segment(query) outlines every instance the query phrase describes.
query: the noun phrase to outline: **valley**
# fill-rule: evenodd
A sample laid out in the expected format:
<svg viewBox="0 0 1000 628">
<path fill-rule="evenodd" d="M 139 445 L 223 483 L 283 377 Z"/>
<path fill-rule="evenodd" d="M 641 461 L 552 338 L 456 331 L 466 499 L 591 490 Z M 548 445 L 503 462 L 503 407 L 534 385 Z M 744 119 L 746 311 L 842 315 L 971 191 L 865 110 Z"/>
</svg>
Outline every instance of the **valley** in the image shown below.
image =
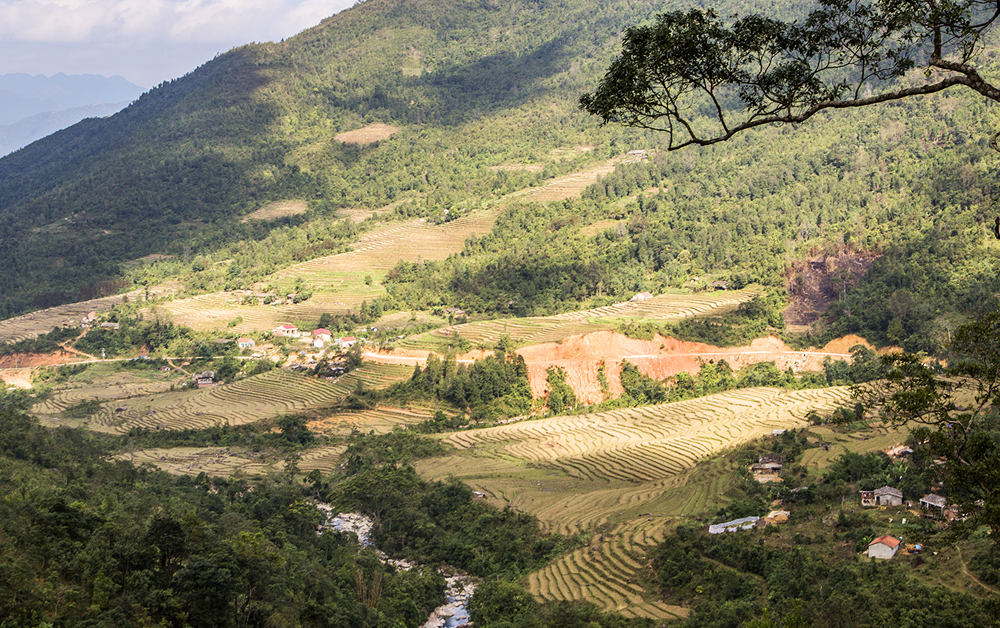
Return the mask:
<svg viewBox="0 0 1000 628">
<path fill-rule="evenodd" d="M 974 95 L 947 91 L 817 116 L 810 123 L 765 126 L 722 142 L 675 151 L 674 129 L 641 128 L 628 113 L 588 114 L 595 85 L 621 55 L 642 29 L 683 6 L 606 1 L 472 3 L 365 0 L 284 41 L 243 45 L 149 91 L 116 115 L 82 122 L 0 159 L 0 541 L 0 624 L 21 627 L 418 628 L 447 601 L 448 577 L 475 585 L 466 618 L 480 628 L 776 628 L 864 626 L 976 626 L 997 623 L 999 467 L 1000 246 L 992 232 L 997 186 L 990 143 L 996 114 Z M 685 103 L 698 133 L 743 93 Z M 990 31 L 975 43 L 983 76 L 1000 74 L 999 39 Z M 885 77 L 873 93 L 921 83 L 920 65 Z M 364 536 L 329 526 L 338 512 L 366 524 Z M 721 16 L 747 11 L 739 2 L 712 5 Z M 768 11 L 797 16 L 803 8 L 781 1 Z"/>
<path fill-rule="evenodd" d="M 360 216 L 366 228 L 348 250 L 279 269 L 252 288 L 183 296 L 189 290 L 175 282 L 112 297 L 42 310 L 0 323 L 6 346 L 29 348 L 54 333 L 67 336 L 54 353 L 8 351 L 0 375 L 11 385 L 43 391 L 29 406 L 39 424 L 123 437 L 126 447 L 112 459 L 186 478 L 229 478 L 242 482 L 264 477 L 336 478 L 346 473 L 352 439 L 421 429 L 443 413 L 461 420 L 462 408 L 439 398 L 365 400 L 364 394 L 394 390 L 440 358 L 459 368 L 469 368 L 507 346 L 507 359 L 521 360 L 530 396 L 528 414 L 507 416 L 491 427 L 470 426 L 436 436 L 445 453 L 412 461 L 417 475 L 429 482 L 462 482 L 490 505 L 534 516 L 542 532 L 576 540 L 577 545 L 519 579 L 522 586 L 541 602 L 585 602 L 625 618 L 676 621 L 691 617 L 691 608 L 653 593 L 649 555 L 685 521 L 702 518 L 731 500 L 742 472 L 732 453 L 785 431 L 802 431 L 826 444 L 803 457 L 800 474 L 819 475 L 841 455 L 877 452 L 905 439 L 905 432 L 882 428 L 859 437 L 811 421 L 852 403 L 845 385 L 795 389 L 798 379 L 824 373 L 831 363 L 849 364 L 857 348 L 874 349 L 859 335 L 836 338 L 819 347 L 788 346 L 775 328 L 741 346 L 717 346 L 670 336 L 671 324 L 692 323 L 723 329 L 769 292 L 766 286 L 708 290 L 705 280 L 688 288 L 549 315 L 491 318 L 441 306 L 426 311 L 382 312 L 363 323 L 351 317 L 372 302 L 393 302 L 386 277 L 402 264 L 421 265 L 460 257 L 471 242 L 490 233 L 507 204 L 535 195 L 574 199 L 622 158 L 507 195 L 489 207 L 437 225 L 423 219 L 395 219 L 392 208 Z M 625 363 L 653 382 L 702 381 L 706 366 L 726 365 L 736 376 L 759 365 L 785 376 L 783 387 L 752 385 L 668 403 L 617 402 L 636 394 L 625 387 Z M 90 334 L 109 339 L 125 331 L 96 327 L 99 320 L 125 321 L 130 317 L 157 335 L 167 328 L 188 330 L 185 343 L 155 347 L 147 340 L 113 349 L 113 357 L 99 358 Z M 333 345 L 314 347 L 307 330 L 332 322 L 367 341 L 349 373 L 319 376 L 319 364 L 343 362 L 348 353 Z M 320 441 L 294 447 L 252 444 L 284 431 L 277 423 L 292 415 Z M 553 368 L 562 374 L 573 399 L 563 415 L 548 408 Z M 201 370 L 220 367 L 235 369 L 236 376 L 204 388 L 191 384 Z M 310 289 L 310 298 L 295 304 L 273 288 L 293 283 Z M 275 331 L 282 324 L 306 331 L 306 338 L 280 338 Z M 237 334 L 257 340 L 253 350 L 232 351 Z M 69 331 L 95 311 L 94 330 Z M 257 374 L 243 373 L 255 363 L 280 365 Z M 245 436 L 225 436 L 232 429 L 246 429 Z M 274 293 L 273 303 L 264 304 L 260 295 Z M 803 291 L 804 308 L 816 306 Z"/>
</svg>

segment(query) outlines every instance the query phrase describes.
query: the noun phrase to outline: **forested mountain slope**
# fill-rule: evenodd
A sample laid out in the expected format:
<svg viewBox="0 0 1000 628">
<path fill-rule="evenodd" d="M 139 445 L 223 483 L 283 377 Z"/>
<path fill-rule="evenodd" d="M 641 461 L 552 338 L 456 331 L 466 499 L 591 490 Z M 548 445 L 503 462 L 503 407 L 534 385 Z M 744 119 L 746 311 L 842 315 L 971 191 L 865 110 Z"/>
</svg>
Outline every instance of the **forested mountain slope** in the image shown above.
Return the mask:
<svg viewBox="0 0 1000 628">
<path fill-rule="evenodd" d="M 260 230 L 239 226 L 238 219 L 271 199 L 308 198 L 322 211 L 342 205 L 378 206 L 407 192 L 436 193 L 435 203 L 446 204 L 454 196 L 486 195 L 512 177 L 505 173 L 472 177 L 481 167 L 528 159 L 562 144 L 584 141 L 583 126 L 596 126 L 574 110 L 576 96 L 601 67 L 609 42 L 621 27 L 650 13 L 650 5 L 525 3 L 467 4 L 459 2 L 420 3 L 371 0 L 285 42 L 245 46 L 218 57 L 187 76 L 155 88 L 110 120 L 88 120 L 36 143 L 0 161 L 0 197 L 4 311 L 22 310 L 40 292 L 80 290 L 95 280 L 117 275 L 117 262 L 154 251 L 180 252 L 184 246 L 207 247 L 224 240 L 261 236 Z M 404 131 L 380 147 L 361 148 L 332 141 L 335 134 L 361 127 L 372 120 L 406 125 Z M 523 109 L 536 102 L 534 120 Z"/>
<path fill-rule="evenodd" d="M 592 88 L 615 52 L 619 32 L 675 5 L 621 0 L 481 3 L 368 0 L 285 42 L 244 46 L 220 56 L 183 78 L 161 85 L 109 120 L 88 120 L 0 159 L 0 314 L 86 297 L 140 280 L 120 263 L 153 253 L 178 255 L 169 272 L 201 274 L 195 284 L 209 290 L 259 281 L 265 272 L 248 260 L 232 261 L 250 240 L 273 252 L 294 241 L 294 261 L 325 253 L 317 238 L 326 232 L 349 238 L 351 231 L 330 227 L 338 207 L 377 207 L 404 200 L 399 212 L 447 221 L 506 194 L 639 147 L 656 151 L 663 139 L 637 131 L 605 126 L 577 110 L 578 95 Z M 605 298 L 690 285 L 690 278 L 708 276 L 781 287 L 792 260 L 851 249 L 881 255 L 871 273 L 844 299 L 832 328 L 923 348 L 950 325 L 950 311 L 971 312 L 996 305 L 998 265 L 986 224 L 992 222 L 993 162 L 987 145 L 993 114 L 982 102 L 955 93 L 840 115 L 832 114 L 804 129 L 768 128 L 716 147 L 666 154 L 620 169 L 573 202 L 516 204 L 506 210 L 489 236 L 468 243 L 463 255 L 444 263 L 401 268 L 387 279 L 397 308 L 429 306 L 427 286 L 435 287 L 431 300 L 482 312 L 544 313 Z M 242 221 L 246 215 L 274 200 L 306 199 L 310 211 L 274 221 Z M 392 124 L 400 130 L 378 142 L 361 145 L 337 141 L 337 135 L 374 123 Z M 759 10 L 736 2 L 715 7 L 722 14 Z M 996 71 L 995 45 L 982 61 L 984 72 Z"/>
</svg>

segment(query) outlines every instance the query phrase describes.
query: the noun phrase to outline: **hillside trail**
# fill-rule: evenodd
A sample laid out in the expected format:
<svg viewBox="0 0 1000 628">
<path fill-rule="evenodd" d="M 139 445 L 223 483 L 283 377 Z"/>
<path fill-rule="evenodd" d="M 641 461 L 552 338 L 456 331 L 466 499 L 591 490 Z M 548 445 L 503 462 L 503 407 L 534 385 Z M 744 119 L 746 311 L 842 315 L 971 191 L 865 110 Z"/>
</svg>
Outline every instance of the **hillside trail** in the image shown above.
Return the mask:
<svg viewBox="0 0 1000 628">
<path fill-rule="evenodd" d="M 191 375 L 191 373 L 183 368 L 183 366 L 179 366 L 173 363 L 173 358 L 165 358 L 167 363 L 173 370 L 181 373 L 187 375 Z"/>
<path fill-rule="evenodd" d="M 981 581 L 972 573 L 967 570 L 967 563 L 962 554 L 961 547 L 957 544 L 954 546 L 964 574 L 986 590 L 994 594 L 1000 593 L 1000 590 L 992 586 L 986 584 Z"/>
<path fill-rule="evenodd" d="M 64 351 L 85 357 L 91 360 L 99 360 L 96 356 L 78 350 L 74 347 L 70 346 L 70 343 L 76 341 L 85 334 L 81 333 L 78 337 L 72 340 L 68 340 L 58 344 Z"/>
</svg>

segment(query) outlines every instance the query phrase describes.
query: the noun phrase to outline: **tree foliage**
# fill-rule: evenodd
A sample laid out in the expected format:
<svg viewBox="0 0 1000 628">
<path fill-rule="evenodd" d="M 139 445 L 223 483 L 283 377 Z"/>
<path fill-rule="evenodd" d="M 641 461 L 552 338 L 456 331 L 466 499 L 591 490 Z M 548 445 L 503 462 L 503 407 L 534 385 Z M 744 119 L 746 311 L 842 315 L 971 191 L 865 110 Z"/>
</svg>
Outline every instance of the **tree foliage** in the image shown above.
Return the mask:
<svg viewBox="0 0 1000 628">
<path fill-rule="evenodd" d="M 708 145 L 729 139 L 741 131 L 768 124 L 803 122 L 823 110 L 859 107 L 937 92 L 960 84 L 992 100 L 1000 100 L 1000 91 L 981 76 L 971 61 L 983 47 L 983 37 L 1000 15 L 1000 6 L 989 0 L 948 0 L 941 2 L 913 2 L 909 0 L 821 0 L 818 7 L 802 20 L 787 22 L 758 15 L 723 20 L 712 10 L 675 11 L 659 15 L 654 25 L 632 27 L 625 32 L 621 55 L 612 64 L 595 92 L 581 96 L 580 107 L 604 121 L 668 132 L 672 151 L 690 145 Z M 919 63 L 927 67 L 922 78 L 913 76 L 913 84 L 885 86 L 886 82 L 902 77 Z M 706 115 L 711 123 L 696 116 Z"/>
</svg>

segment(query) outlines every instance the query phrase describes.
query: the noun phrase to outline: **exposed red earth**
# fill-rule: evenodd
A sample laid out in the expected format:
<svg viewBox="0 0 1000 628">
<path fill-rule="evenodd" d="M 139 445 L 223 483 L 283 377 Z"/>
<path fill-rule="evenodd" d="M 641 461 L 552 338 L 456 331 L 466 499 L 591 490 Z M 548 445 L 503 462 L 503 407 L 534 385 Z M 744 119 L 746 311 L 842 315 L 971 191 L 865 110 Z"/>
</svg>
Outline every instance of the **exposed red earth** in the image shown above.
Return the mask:
<svg viewBox="0 0 1000 628">
<path fill-rule="evenodd" d="M 546 343 L 524 347 L 517 350 L 527 363 L 533 396 L 539 398 L 546 395 L 546 368 L 558 366 L 566 370 L 568 383 L 583 403 L 598 403 L 604 399 L 597 373 L 603 361 L 610 397 L 622 395 L 620 380 L 621 363 L 626 360 L 636 365 L 644 374 L 660 380 L 683 372 L 695 375 L 703 363 L 724 358 L 734 370 L 759 362 L 774 362 L 779 369 L 791 368 L 795 372 L 821 370 L 824 358 L 841 359 L 850 358 L 849 349 L 858 344 L 872 347 L 860 336 L 849 336 L 835 340 L 820 349 L 794 350 L 774 336 L 755 340 L 747 347 L 716 347 L 658 335 L 649 341 L 633 339 L 612 331 L 601 331 L 584 335 L 570 337 L 559 343 Z M 402 364 L 423 364 L 430 352 L 397 349 L 375 353 L 365 353 L 365 359 L 376 362 Z M 469 363 L 490 353 L 482 351 L 475 351 L 458 356 L 459 363 Z"/>
</svg>

